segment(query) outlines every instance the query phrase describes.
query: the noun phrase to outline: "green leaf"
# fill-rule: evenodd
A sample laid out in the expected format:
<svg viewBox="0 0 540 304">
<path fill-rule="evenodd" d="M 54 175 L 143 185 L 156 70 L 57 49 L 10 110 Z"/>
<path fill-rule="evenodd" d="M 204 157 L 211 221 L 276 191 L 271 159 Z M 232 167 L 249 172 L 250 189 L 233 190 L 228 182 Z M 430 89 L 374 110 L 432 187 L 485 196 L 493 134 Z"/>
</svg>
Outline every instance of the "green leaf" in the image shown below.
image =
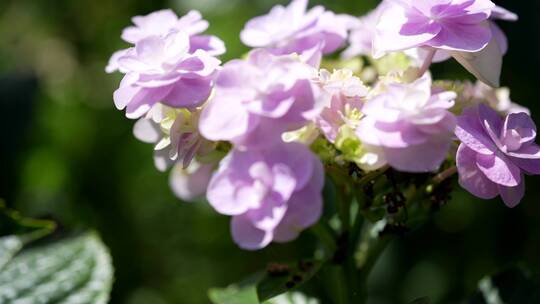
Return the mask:
<svg viewBox="0 0 540 304">
<path fill-rule="evenodd" d="M 17 236 L 8 236 L 0 238 L 0 270 L 2 270 L 5 265 L 23 248 L 24 242 L 22 238 Z"/>
<path fill-rule="evenodd" d="M 208 294 L 211 301 L 216 304 L 250 304 L 259 303 L 259 302 L 255 285 L 241 287 L 233 285 L 226 288 L 221 289 L 217 288 L 210 289 Z"/>
<path fill-rule="evenodd" d="M 96 304 L 107 303 L 113 279 L 113 273 L 110 255 L 98 236 L 94 233 L 88 233 L 77 237 L 64 240 L 48 245 L 24 250 L 20 253 L 15 255 L 24 242 L 23 238 L 12 236 L 1 238 L 0 243 L 11 251 L 0 254 L 0 259 L 4 260 L 4 266 L 0 271 L 0 303 L 22 304 L 27 303 L 67 303 Z"/>
<path fill-rule="evenodd" d="M 286 272 L 272 274 L 267 272 L 267 273 L 257 285 L 257 293 L 260 301 L 265 301 L 281 294 L 295 289 L 307 282 L 318 272 L 322 265 L 321 261 L 304 261 L 299 263 L 296 265 L 288 265 L 288 271 Z"/>
<path fill-rule="evenodd" d="M 302 261 L 296 264 L 280 264 L 270 265 L 266 272 L 254 276 L 249 281 L 239 284 L 232 285 L 226 288 L 216 288 L 210 289 L 208 295 L 213 304 L 241 304 L 264 303 L 273 303 L 267 301 L 275 297 L 296 289 L 308 281 L 318 272 L 322 265 L 321 261 Z"/>
</svg>

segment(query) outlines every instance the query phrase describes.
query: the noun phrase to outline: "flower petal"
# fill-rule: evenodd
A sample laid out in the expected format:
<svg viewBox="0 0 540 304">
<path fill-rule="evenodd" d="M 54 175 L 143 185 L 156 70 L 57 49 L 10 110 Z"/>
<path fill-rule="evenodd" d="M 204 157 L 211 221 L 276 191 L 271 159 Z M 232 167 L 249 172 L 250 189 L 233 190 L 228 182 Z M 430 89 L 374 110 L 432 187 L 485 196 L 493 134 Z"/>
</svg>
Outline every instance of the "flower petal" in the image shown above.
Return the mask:
<svg viewBox="0 0 540 304">
<path fill-rule="evenodd" d="M 257 229 L 246 215 L 240 215 L 238 216 L 234 216 L 231 221 L 231 231 L 234 242 L 240 247 L 247 250 L 255 250 L 263 248 L 267 246 L 272 241 L 273 235 L 273 231 L 264 231 L 260 229 Z"/>
<path fill-rule="evenodd" d="M 456 135 L 462 143 L 466 145 L 471 149 L 479 153 L 488 155 L 492 154 L 497 150 L 495 145 L 489 136 L 485 131 L 479 117 L 477 108 L 469 108 L 464 110 L 463 114 L 457 117 L 457 126 L 455 132 Z"/>
<path fill-rule="evenodd" d="M 160 128 L 158 124 L 154 123 L 151 119 L 142 118 L 137 121 L 134 126 L 133 131 L 134 136 L 141 141 L 147 143 L 157 143 L 163 135 Z"/>
<path fill-rule="evenodd" d="M 201 134 L 208 139 L 216 141 L 223 140 L 231 140 L 247 134 L 257 125 L 257 121 L 256 117 L 252 116 L 246 111 L 242 111 L 234 110 L 243 107 L 235 96 L 230 96 L 226 94 L 221 95 L 217 94 L 217 96 L 210 100 L 202 112 L 199 125 Z"/>
<path fill-rule="evenodd" d="M 461 144 L 458 149 L 456 157 L 456 162 L 459 175 L 459 182 L 462 187 L 472 194 L 483 199 L 490 199 L 495 198 L 498 194 L 498 190 L 497 185 L 486 177 L 480 170 L 476 164 L 476 158 L 477 152 L 471 149 L 464 144 Z"/>
<path fill-rule="evenodd" d="M 509 131 L 514 130 L 519 134 L 521 144 L 527 144 L 533 142 L 535 139 L 537 134 L 536 126 L 534 122 L 528 114 L 521 112 L 519 113 L 512 113 L 507 116 L 505 120 L 502 134 L 502 138 L 505 138 L 508 134 Z"/>
<path fill-rule="evenodd" d="M 450 51 L 469 52 L 478 52 L 485 48 L 491 40 L 492 36 L 491 29 L 488 22 L 482 25 L 476 24 L 459 23 L 459 17 L 456 21 L 446 25 L 443 23 L 442 28 L 438 34 L 432 39 L 426 43 L 426 45 L 439 49 Z"/>
<path fill-rule="evenodd" d="M 438 137 L 421 144 L 413 145 L 403 148 L 384 148 L 384 155 L 389 165 L 397 170 L 405 172 L 415 172 L 413 173 L 431 172 L 437 170 L 445 159 L 450 147 L 451 141 L 440 137 Z"/>
<path fill-rule="evenodd" d="M 199 164 L 193 161 L 187 169 L 183 169 L 183 164 L 179 163 L 176 164 L 171 171 L 169 181 L 170 186 L 173 192 L 177 197 L 186 202 L 191 202 L 204 196 L 206 192 L 214 167 L 213 165 L 205 164 Z"/>
<path fill-rule="evenodd" d="M 493 87 L 500 87 L 500 79 L 502 64 L 502 55 L 501 50 L 494 37 L 487 45 L 487 46 L 480 51 L 475 53 L 460 51 L 451 51 L 451 55 L 466 69 L 481 81 Z"/>
<path fill-rule="evenodd" d="M 519 150 L 514 152 L 508 153 L 513 163 L 529 174 L 540 174 L 540 148 L 537 144 L 533 144 L 523 147 Z"/>
<path fill-rule="evenodd" d="M 434 23 L 425 17 L 421 17 L 413 22 L 410 22 L 406 14 L 406 9 L 400 5 L 388 5 L 381 13 L 376 29 L 376 33 L 373 44 L 374 52 L 374 57 L 382 57 L 386 52 L 399 51 L 424 45 L 427 42 L 436 37 L 442 28 L 438 23 Z"/>
<path fill-rule="evenodd" d="M 212 88 L 212 78 L 197 78 L 195 79 L 182 79 L 175 83 L 168 94 L 163 99 L 163 103 L 172 107 L 179 108 L 181 107 L 186 108 L 194 108 L 199 106 L 207 100 L 210 95 Z"/>
<path fill-rule="evenodd" d="M 498 185 L 499 192 L 502 199 L 506 206 L 510 208 L 512 208 L 516 207 L 524 196 L 525 192 L 525 182 L 523 181 L 514 187 L 507 187 L 500 185 Z"/>
<path fill-rule="evenodd" d="M 506 156 L 498 154 L 494 155 L 489 155 L 477 154 L 476 159 L 476 163 L 479 169 L 485 174 L 487 178 L 497 184 L 509 187 L 513 187 L 518 185 L 521 181 L 521 170 L 515 165 Z"/>
</svg>

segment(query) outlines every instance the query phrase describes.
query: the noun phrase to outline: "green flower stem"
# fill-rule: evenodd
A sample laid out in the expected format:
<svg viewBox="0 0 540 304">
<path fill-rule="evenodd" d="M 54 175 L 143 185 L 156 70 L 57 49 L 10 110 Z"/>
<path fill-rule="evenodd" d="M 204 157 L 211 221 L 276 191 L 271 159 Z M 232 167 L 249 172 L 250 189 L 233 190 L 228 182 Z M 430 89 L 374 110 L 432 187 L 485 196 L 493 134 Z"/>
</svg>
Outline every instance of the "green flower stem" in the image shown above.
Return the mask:
<svg viewBox="0 0 540 304">
<path fill-rule="evenodd" d="M 359 249 L 361 250 L 355 256 L 356 266 L 360 273 L 360 279 L 362 283 L 366 285 L 368 276 L 391 239 L 391 237 L 387 236 L 379 237 L 375 239 L 370 238 L 364 243 L 360 244 Z M 363 256 L 359 256 L 360 252 L 361 252 Z"/>
<path fill-rule="evenodd" d="M 337 205 L 338 213 L 341 223 L 341 229 L 342 233 L 346 233 L 349 231 L 351 222 L 350 212 L 351 208 L 351 197 L 349 193 L 348 185 L 341 185 L 337 190 Z"/>
<path fill-rule="evenodd" d="M 365 282 L 361 280 L 359 273 L 357 270 L 355 261 L 353 253 L 348 253 L 345 263 L 342 266 L 347 278 L 347 284 L 349 303 L 365 303 Z"/>
<path fill-rule="evenodd" d="M 351 177 L 347 174 L 343 172 L 347 171 L 343 168 L 335 166 L 327 166 L 326 170 L 331 179 L 334 183 L 336 187 L 336 206 L 338 215 L 341 222 L 341 232 L 344 233 L 348 231 L 350 227 L 350 217 L 351 201 L 352 199 L 350 194 L 351 190 L 350 183 L 351 185 Z"/>
<path fill-rule="evenodd" d="M 318 239 L 321 243 L 325 249 L 325 259 L 330 259 L 337 249 L 336 238 L 334 234 L 332 229 L 327 224 L 321 221 L 309 229 Z"/>
<path fill-rule="evenodd" d="M 326 283 L 330 286 L 329 290 L 332 291 L 328 294 L 330 294 L 333 301 L 331 302 L 338 304 L 350 304 L 356 302 L 350 302 L 349 294 L 348 290 L 349 290 L 348 278 L 345 271 L 343 267 L 336 265 L 329 265 L 326 270 L 327 278 L 329 279 Z"/>
<path fill-rule="evenodd" d="M 455 166 L 453 166 L 436 175 L 433 179 L 433 183 L 437 185 L 456 174 L 457 172 L 457 167 Z"/>
</svg>

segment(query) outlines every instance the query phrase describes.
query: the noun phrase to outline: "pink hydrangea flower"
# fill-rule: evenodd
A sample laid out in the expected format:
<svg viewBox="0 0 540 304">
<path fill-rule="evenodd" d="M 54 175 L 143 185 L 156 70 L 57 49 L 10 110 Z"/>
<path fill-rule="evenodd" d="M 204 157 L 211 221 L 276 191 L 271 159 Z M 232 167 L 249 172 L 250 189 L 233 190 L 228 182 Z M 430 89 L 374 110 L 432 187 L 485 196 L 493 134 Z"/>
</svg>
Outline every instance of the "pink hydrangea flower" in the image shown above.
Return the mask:
<svg viewBox="0 0 540 304">
<path fill-rule="evenodd" d="M 389 5 L 381 13 L 374 40 L 375 55 L 380 56 L 386 52 L 399 51 L 421 47 L 431 49 L 426 60 L 431 61 L 437 50 L 447 51 L 467 69 L 481 80 L 492 86 L 498 86 L 502 62 L 502 53 L 489 21 L 490 16 L 496 7 L 494 3 L 488 0 L 434 0 L 428 1 L 406 0 L 388 0 Z"/>
<path fill-rule="evenodd" d="M 356 129 L 356 133 L 362 142 L 374 146 L 381 147 L 385 158 L 389 165 L 399 170 L 407 172 L 425 172 L 437 170 L 446 157 L 451 144 L 455 125 L 455 118 L 448 110 L 454 105 L 455 93 L 451 92 L 444 92 L 433 94 L 431 89 L 431 78 L 427 75 L 410 84 L 392 83 L 387 85 L 386 91 L 367 101 L 361 110 L 365 115 Z"/>
<path fill-rule="evenodd" d="M 128 72 L 123 79 L 119 87 L 114 94 L 114 102 L 118 109 L 126 109 L 126 117 L 131 118 L 139 118 L 148 112 L 154 104 L 161 102 L 172 107 L 194 108 L 202 104 L 209 97 L 212 87 L 215 74 L 220 64 L 219 60 L 201 49 L 190 54 L 190 44 L 189 37 L 183 32 L 172 32 L 165 36 L 152 36 L 139 41 L 134 48 L 129 49 L 126 54 L 118 59 L 119 67 Z"/>
<path fill-rule="evenodd" d="M 334 143 L 341 127 L 347 124 L 351 129 L 355 129 L 361 115 L 360 111 L 365 98 L 368 94 L 368 89 L 359 78 L 353 75 L 352 71 L 348 70 L 339 70 L 332 73 L 325 70 L 321 70 L 319 79 L 318 81 L 322 89 L 326 105 L 316 120 L 317 125 L 324 135 L 330 142 Z"/>
<path fill-rule="evenodd" d="M 324 174 L 323 167 L 319 159 L 309 151 L 307 147 L 297 143 L 284 143 L 262 150 L 249 150 L 245 151 L 233 150 L 221 163 L 219 169 L 212 178 L 208 188 L 207 197 L 210 203 L 218 213 L 232 216 L 231 230 L 234 241 L 242 248 L 252 250 L 263 248 L 273 241 L 278 242 L 286 242 L 295 239 L 302 230 L 316 223 L 322 213 L 322 190 L 324 182 Z"/>
<path fill-rule="evenodd" d="M 343 46 L 347 37 L 349 27 L 353 19 L 345 15 L 338 15 L 326 10 L 321 6 L 317 6 L 307 11 L 308 0 L 294 0 L 286 7 L 279 5 L 273 7 L 269 14 L 257 17 L 249 21 L 241 33 L 241 39 L 243 43 L 251 47 L 258 48 L 266 48 L 272 51 L 273 54 L 311 53 L 311 57 L 317 57 L 320 53 L 325 54 L 331 53 Z"/>
<path fill-rule="evenodd" d="M 535 144 L 536 132 L 536 125 L 526 113 L 515 113 L 507 115 L 503 120 L 494 110 L 484 105 L 479 105 L 478 107 L 466 109 L 458 119 L 458 125 L 456 129 L 456 135 L 461 141 L 456 158 L 457 166 L 460 178 L 460 185 L 476 196 L 485 199 L 491 199 L 500 195 L 507 207 L 515 207 L 524 196 L 525 186 L 524 174 L 540 174 L 540 147 Z"/>
<path fill-rule="evenodd" d="M 499 6 L 496 6 L 492 11 L 489 22 L 492 32 L 493 37 L 502 55 L 506 54 L 508 50 L 508 42 L 507 38 L 505 34 L 500 27 L 496 24 L 495 20 L 513 21 L 517 21 L 519 17 L 515 14 Z M 410 56 L 418 60 L 421 65 L 430 54 L 430 48 L 421 47 L 420 48 L 412 49 L 405 52 Z M 433 62 L 441 62 L 445 61 L 449 59 L 453 56 L 451 52 L 443 50 L 438 50 L 434 56 Z M 459 56 L 459 53 L 454 55 Z M 465 55 L 461 54 L 462 58 Z"/>
<path fill-rule="evenodd" d="M 132 18 L 134 25 L 124 29 L 122 35 L 122 39 L 128 43 L 135 44 L 142 40 L 152 36 L 165 36 L 172 32 L 183 32 L 189 36 L 190 44 L 190 54 L 200 49 L 205 50 L 211 55 L 216 56 L 224 54 L 226 50 L 225 45 L 222 40 L 215 36 L 202 34 L 209 26 L 208 22 L 202 18 L 201 14 L 197 11 L 192 11 L 180 18 L 170 9 L 153 12 L 145 16 L 136 16 Z M 119 58 L 123 56 L 127 53 L 128 49 L 124 49 L 116 52 L 112 55 L 105 72 L 112 73 L 118 70 L 124 73 L 128 72 L 122 69 L 118 62 Z"/>
<path fill-rule="evenodd" d="M 381 14 L 377 28 L 377 34 L 375 38 L 375 47 L 381 52 L 400 51 L 421 46 L 425 46 L 452 51 L 478 52 L 487 46 L 491 39 L 491 31 L 484 21 L 488 20 L 495 5 L 490 0 L 432 0 L 428 1 L 406 0 L 394 0 L 389 3 Z"/>
<path fill-rule="evenodd" d="M 317 115 L 320 108 L 317 103 L 318 87 L 310 81 L 317 73 L 314 68 L 300 61 L 298 57 L 293 55 L 274 56 L 262 48 L 251 52 L 246 60 L 234 60 L 225 64 L 216 81 L 215 93 L 211 99 L 206 105 L 201 115 L 200 126 L 201 134 L 211 141 L 229 141 L 237 145 L 247 147 L 268 146 L 280 141 L 282 133 L 300 128 Z"/>
</svg>

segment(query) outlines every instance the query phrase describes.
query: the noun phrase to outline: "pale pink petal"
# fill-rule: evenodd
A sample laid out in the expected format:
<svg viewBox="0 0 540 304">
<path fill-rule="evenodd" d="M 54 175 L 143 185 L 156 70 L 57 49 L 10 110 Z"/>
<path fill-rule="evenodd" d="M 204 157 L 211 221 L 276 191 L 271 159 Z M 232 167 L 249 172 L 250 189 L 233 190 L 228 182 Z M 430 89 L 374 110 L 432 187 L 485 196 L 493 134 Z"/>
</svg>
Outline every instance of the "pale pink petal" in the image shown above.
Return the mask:
<svg viewBox="0 0 540 304">
<path fill-rule="evenodd" d="M 450 146 L 450 141 L 440 138 L 443 140 L 433 139 L 422 144 L 412 145 L 405 148 L 390 148 L 386 147 L 383 149 L 385 158 L 390 166 L 400 171 L 407 172 L 432 172 L 438 169 L 447 156 Z"/>
<path fill-rule="evenodd" d="M 486 47 L 480 51 L 475 53 L 458 51 L 452 51 L 451 53 L 454 58 L 471 73 L 483 82 L 493 87 L 499 87 L 502 64 L 502 55 L 501 50 L 495 39 L 492 39 Z"/>
<path fill-rule="evenodd" d="M 234 242 L 240 247 L 247 250 L 255 250 L 260 249 L 265 247 L 272 241 L 273 235 L 272 231 L 264 231 L 256 228 L 246 216 L 240 215 L 238 216 L 234 216 L 231 221 L 231 231 Z"/>
<path fill-rule="evenodd" d="M 381 14 L 376 29 L 376 34 L 374 40 L 374 56 L 381 57 L 384 53 L 388 52 L 405 50 L 411 48 L 421 46 L 436 37 L 443 28 L 437 23 L 429 22 L 428 18 L 423 19 L 421 18 L 414 23 L 409 23 L 406 13 L 406 9 L 399 5 L 389 5 Z"/>
</svg>

